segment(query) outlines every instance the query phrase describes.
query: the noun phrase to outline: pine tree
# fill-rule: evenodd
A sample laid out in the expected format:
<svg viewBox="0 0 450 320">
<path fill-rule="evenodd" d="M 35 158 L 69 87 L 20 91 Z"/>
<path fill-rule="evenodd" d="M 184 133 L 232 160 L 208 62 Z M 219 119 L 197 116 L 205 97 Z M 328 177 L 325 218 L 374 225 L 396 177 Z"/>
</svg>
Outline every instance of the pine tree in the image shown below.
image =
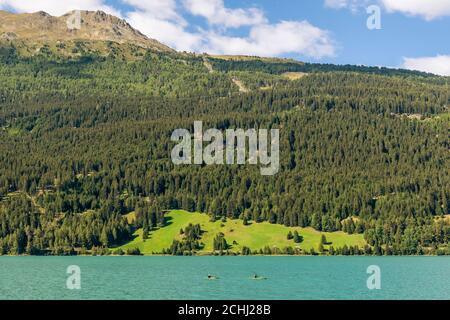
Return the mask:
<svg viewBox="0 0 450 320">
<path fill-rule="evenodd" d="M 106 230 L 106 228 L 103 228 L 101 232 L 100 239 L 101 244 L 105 247 L 108 247 L 109 243 L 109 239 L 108 234 Z"/>
<path fill-rule="evenodd" d="M 147 224 L 145 224 L 142 231 L 143 232 L 142 237 L 144 240 L 148 239 L 148 237 L 149 229 Z"/>
<path fill-rule="evenodd" d="M 287 240 L 290 240 L 294 238 L 294 237 L 291 231 L 289 231 L 287 235 Z"/>
<path fill-rule="evenodd" d="M 320 242 L 318 247 L 318 251 L 321 253 L 322 253 L 326 250 L 324 250 L 324 246 L 322 242 Z"/>
<path fill-rule="evenodd" d="M 293 239 L 295 243 L 301 243 L 303 241 L 303 237 L 300 235 L 299 235 L 298 231 L 295 230 L 293 234 Z"/>
</svg>

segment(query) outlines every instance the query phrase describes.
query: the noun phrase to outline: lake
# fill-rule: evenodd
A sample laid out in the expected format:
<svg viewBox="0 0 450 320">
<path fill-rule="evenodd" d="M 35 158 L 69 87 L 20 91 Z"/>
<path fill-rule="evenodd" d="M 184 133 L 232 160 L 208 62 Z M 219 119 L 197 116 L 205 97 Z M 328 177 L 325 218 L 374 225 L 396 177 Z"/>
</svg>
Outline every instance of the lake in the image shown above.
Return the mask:
<svg viewBox="0 0 450 320">
<path fill-rule="evenodd" d="M 450 257 L 302 257 L 294 256 L 278 257 L 273 256 L 265 257 L 159 257 L 89 257 L 85 256 L 63 257 L 42 257 L 24 256 L 22 257 L 0 257 L 0 299 L 189 299 L 445 299 L 450 299 Z M 367 280 L 371 275 L 367 273 L 367 268 L 373 264 L 380 268 L 381 275 L 380 279 L 381 289 L 368 290 Z M 66 273 L 69 265 L 79 266 L 80 272 L 80 289 L 67 289 L 66 281 L 71 275 Z M 266 278 L 265 280 L 251 280 L 254 273 Z M 218 280 L 207 280 L 207 274 L 217 275 Z"/>
</svg>

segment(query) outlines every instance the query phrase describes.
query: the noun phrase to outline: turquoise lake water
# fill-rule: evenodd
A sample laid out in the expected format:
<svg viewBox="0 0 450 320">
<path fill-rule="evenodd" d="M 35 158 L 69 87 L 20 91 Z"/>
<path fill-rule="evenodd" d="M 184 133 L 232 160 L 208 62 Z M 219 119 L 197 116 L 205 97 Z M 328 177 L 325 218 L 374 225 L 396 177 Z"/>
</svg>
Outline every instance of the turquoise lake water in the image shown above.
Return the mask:
<svg viewBox="0 0 450 320">
<path fill-rule="evenodd" d="M 450 257 L 0 257 L 0 299 L 192 299 L 444 299 L 450 299 Z M 376 265 L 380 267 L 381 275 L 381 289 L 369 290 L 366 283 L 369 276 L 366 271 L 369 265 Z M 78 265 L 81 271 L 80 279 L 81 289 L 69 290 L 66 285 L 66 281 L 69 276 L 66 272 L 69 265 Z M 266 277 L 266 280 L 251 280 L 253 273 Z M 208 273 L 216 275 L 220 278 L 216 280 L 207 280 Z"/>
</svg>

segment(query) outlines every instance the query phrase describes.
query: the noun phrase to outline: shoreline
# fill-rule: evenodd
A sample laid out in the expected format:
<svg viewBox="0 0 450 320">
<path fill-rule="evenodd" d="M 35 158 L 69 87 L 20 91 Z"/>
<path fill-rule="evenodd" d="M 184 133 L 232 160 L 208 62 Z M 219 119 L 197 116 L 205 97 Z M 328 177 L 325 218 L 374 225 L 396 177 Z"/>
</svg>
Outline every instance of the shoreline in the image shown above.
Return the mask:
<svg viewBox="0 0 450 320">
<path fill-rule="evenodd" d="M 450 257 L 450 255 L 242 255 L 238 254 L 234 255 L 233 254 L 215 255 L 211 254 L 191 255 L 170 255 L 156 254 L 128 255 L 115 255 L 111 254 L 107 255 L 29 255 L 25 254 L 19 255 L 9 255 L 0 255 L 0 258 L 5 257 L 187 257 L 185 258 L 194 257 L 219 257 L 217 258 L 226 257 L 379 257 L 443 257 Z"/>
</svg>

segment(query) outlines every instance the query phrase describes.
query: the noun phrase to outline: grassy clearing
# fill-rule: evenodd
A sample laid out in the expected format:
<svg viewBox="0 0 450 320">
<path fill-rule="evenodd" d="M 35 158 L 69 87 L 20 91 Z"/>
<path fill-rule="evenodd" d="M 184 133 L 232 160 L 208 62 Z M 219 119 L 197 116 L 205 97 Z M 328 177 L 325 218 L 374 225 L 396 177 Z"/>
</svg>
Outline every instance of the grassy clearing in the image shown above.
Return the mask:
<svg viewBox="0 0 450 320">
<path fill-rule="evenodd" d="M 265 57 L 254 56 L 238 55 L 208 55 L 212 58 L 225 60 L 240 61 L 252 61 L 259 60 L 268 63 L 295 63 L 301 65 L 305 64 L 304 63 L 300 61 L 298 61 L 294 59 L 285 58 Z"/>
<path fill-rule="evenodd" d="M 20 128 L 7 128 L 6 130 L 8 134 L 8 135 L 13 137 L 15 136 L 19 136 L 21 133 L 22 132 Z"/>
<path fill-rule="evenodd" d="M 448 125 L 450 122 L 450 112 L 444 112 L 427 117 L 427 116 L 420 114 L 406 114 L 408 113 L 400 114 L 392 114 L 395 116 L 401 118 L 406 118 L 406 119 L 419 121 L 426 124 L 436 127 L 442 125 Z"/>
<path fill-rule="evenodd" d="M 445 112 L 447 113 L 442 113 L 434 116 L 431 118 L 425 119 L 425 121 L 434 122 L 432 123 L 437 123 L 441 122 L 447 124 L 447 126 L 450 122 L 450 112 Z"/>
<path fill-rule="evenodd" d="M 253 250 L 258 250 L 264 248 L 265 246 L 282 248 L 288 246 L 295 247 L 299 247 L 304 250 L 309 250 L 313 248 L 317 251 L 322 233 L 326 236 L 328 242 L 335 248 L 341 247 L 345 244 L 350 245 L 357 245 L 361 247 L 366 244 L 362 235 L 349 235 L 343 232 L 336 232 L 330 233 L 317 231 L 311 228 L 293 228 L 280 225 L 271 224 L 267 222 L 257 223 L 251 222 L 249 226 L 244 226 L 242 220 L 233 220 L 210 222 L 208 214 L 192 213 L 181 210 L 173 210 L 167 214 L 167 226 L 150 232 L 149 239 L 144 241 L 142 238 L 142 230 L 137 230 L 134 240 L 120 247 L 124 250 L 138 248 L 145 254 L 151 254 L 154 252 L 160 252 L 164 249 L 169 247 L 174 239 L 180 239 L 179 231 L 190 223 L 195 224 L 200 224 L 204 232 L 201 240 L 204 244 L 204 249 L 198 254 L 206 254 L 213 251 L 213 239 L 217 233 L 221 232 L 225 234 L 225 237 L 229 245 L 231 245 L 230 251 L 237 252 L 241 251 L 243 246 L 249 247 Z M 304 239 L 303 243 L 297 244 L 292 240 L 287 240 L 287 232 L 297 230 Z"/>
<path fill-rule="evenodd" d="M 438 222 L 440 222 L 442 220 L 445 222 L 450 222 L 450 213 L 449 215 L 439 216 L 435 217 L 435 221 Z"/>
<path fill-rule="evenodd" d="M 286 78 L 292 81 L 300 79 L 309 74 L 301 72 L 300 72 L 286 72 L 281 75 Z"/>
</svg>

